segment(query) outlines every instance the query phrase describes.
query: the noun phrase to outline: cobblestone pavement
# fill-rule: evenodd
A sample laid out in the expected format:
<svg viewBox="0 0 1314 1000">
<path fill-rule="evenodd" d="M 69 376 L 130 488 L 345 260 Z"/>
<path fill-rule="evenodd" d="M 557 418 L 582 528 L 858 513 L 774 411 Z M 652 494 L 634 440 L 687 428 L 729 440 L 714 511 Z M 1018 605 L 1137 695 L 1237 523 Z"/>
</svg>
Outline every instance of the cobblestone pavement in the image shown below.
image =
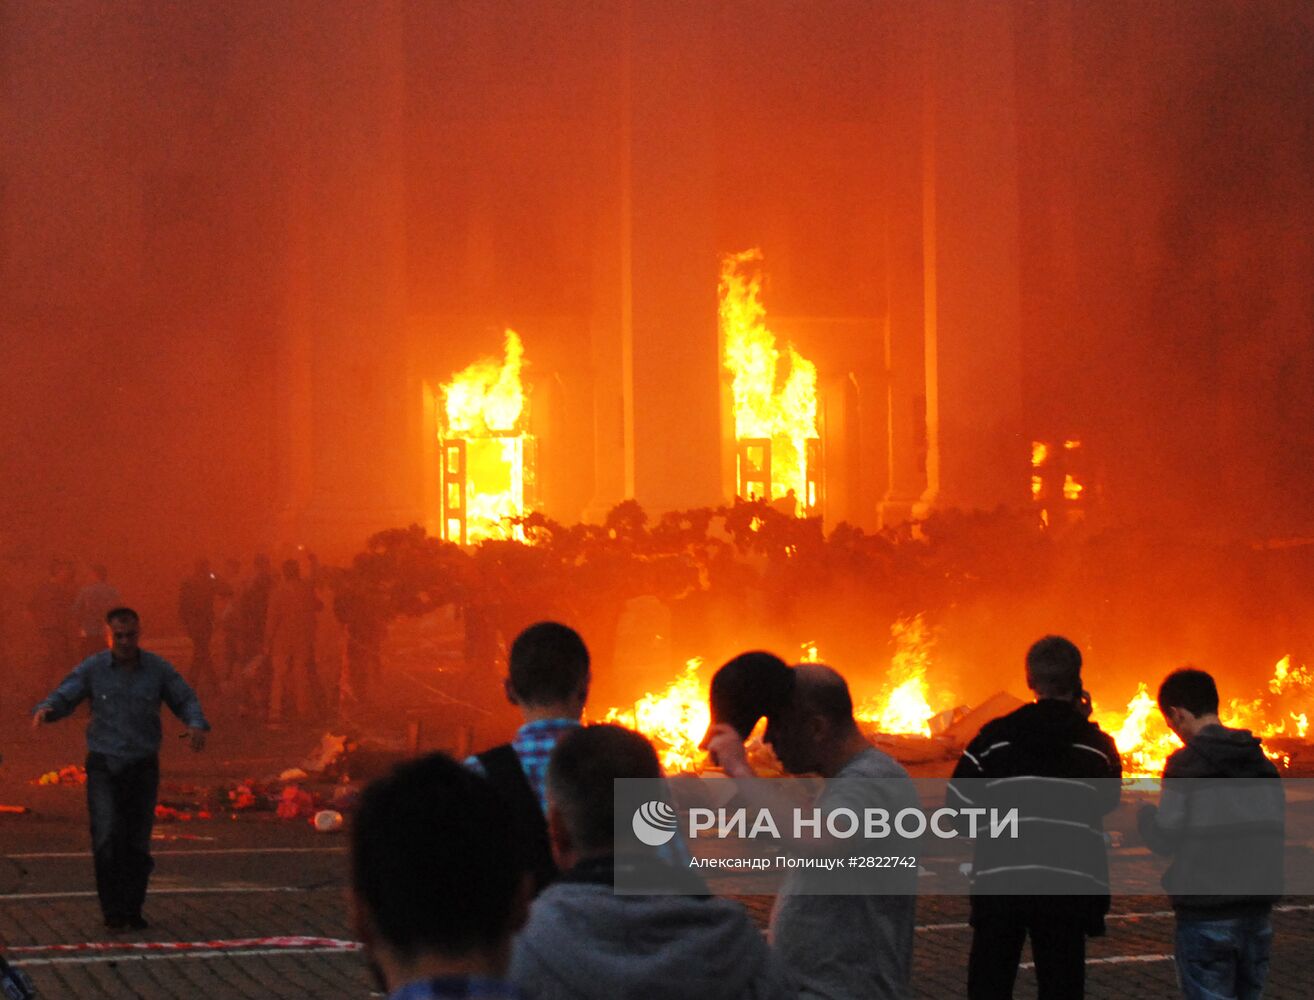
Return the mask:
<svg viewBox="0 0 1314 1000">
<path fill-rule="evenodd" d="M 371 995 L 370 980 L 352 943 L 345 902 L 345 840 L 316 834 L 305 825 L 251 817 L 157 826 L 157 867 L 147 905 L 149 932 L 112 936 L 102 929 L 94 895 L 81 788 L 34 788 L 26 779 L 40 771 L 35 759 L 4 746 L 6 761 L 0 779 L 0 802 L 32 805 L 31 816 L 0 816 L 0 936 L 8 940 L 10 959 L 27 968 L 46 998 L 208 998 L 362 998 Z M 1119 898 L 1107 937 L 1090 942 L 1088 979 L 1091 998 L 1176 997 L 1171 951 L 1172 919 L 1161 896 Z M 914 996 L 932 998 L 963 996 L 970 934 L 962 898 L 925 897 L 919 903 Z M 1275 915 L 1276 939 L 1269 1000 L 1292 1000 L 1314 996 L 1314 899 L 1292 899 Z M 270 748 L 266 758 L 226 759 L 222 738 L 209 767 L 245 774 L 261 760 L 276 761 L 305 743 L 305 735 L 289 738 L 289 749 Z M 177 747 L 164 762 L 166 779 L 197 765 Z M 1018 997 L 1035 997 L 1034 975 L 1025 966 L 1018 981 Z M 754 919 L 765 924 L 768 900 L 745 899 Z M 59 750 L 55 763 L 77 760 L 75 742 Z"/>
</svg>

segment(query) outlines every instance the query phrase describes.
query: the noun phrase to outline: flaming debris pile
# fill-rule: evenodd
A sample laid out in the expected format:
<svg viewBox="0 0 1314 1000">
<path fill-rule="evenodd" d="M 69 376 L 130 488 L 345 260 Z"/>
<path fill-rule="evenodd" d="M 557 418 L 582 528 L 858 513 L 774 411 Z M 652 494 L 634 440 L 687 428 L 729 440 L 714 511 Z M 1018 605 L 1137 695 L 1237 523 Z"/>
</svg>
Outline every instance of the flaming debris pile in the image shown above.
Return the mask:
<svg viewBox="0 0 1314 1000">
<path fill-rule="evenodd" d="M 330 571 L 334 610 L 347 626 L 352 657 L 377 670 L 390 621 L 454 605 L 467 644 L 451 683 L 467 699 L 496 707 L 507 641 L 527 624 L 544 618 L 570 622 L 585 636 L 595 657 L 594 705 L 614 706 L 609 717 L 636 724 L 658 740 L 668 768 L 697 767 L 707 694 L 699 657 L 714 665 L 750 647 L 797 652 L 794 658 L 834 663 L 848 674 L 860 716 L 868 729 L 907 740 L 956 738 L 955 713 L 990 702 L 1002 689 L 1024 696 L 1021 651 L 1047 627 L 1067 633 L 1088 653 L 1087 685 L 1094 694 L 1098 721 L 1117 738 L 1132 773 L 1156 773 L 1176 744 L 1159 717 L 1153 696 L 1161 677 L 1190 658 L 1213 670 L 1224 694 L 1224 720 L 1255 730 L 1279 761 L 1302 755 L 1314 693 L 1301 634 L 1280 623 L 1296 620 L 1305 597 L 1291 581 L 1305 578 L 1304 550 L 1199 546 L 1130 531 L 1096 531 L 1086 521 L 1039 526 L 1033 512 L 939 513 L 917 525 L 872 534 L 842 523 L 826 535 L 819 519 L 794 517 L 768 502 L 738 500 L 729 506 L 669 513 L 653 523 L 633 500 L 619 505 L 599 524 L 564 525 L 535 512 L 513 521 L 523 541 L 508 535 L 466 547 L 429 537 L 418 526 L 376 534 L 349 568 Z M 640 604 L 666 617 L 642 658 L 617 648 L 618 626 Z M 1279 640 L 1294 654 L 1261 674 L 1254 669 L 1282 654 L 1270 645 Z"/>
</svg>

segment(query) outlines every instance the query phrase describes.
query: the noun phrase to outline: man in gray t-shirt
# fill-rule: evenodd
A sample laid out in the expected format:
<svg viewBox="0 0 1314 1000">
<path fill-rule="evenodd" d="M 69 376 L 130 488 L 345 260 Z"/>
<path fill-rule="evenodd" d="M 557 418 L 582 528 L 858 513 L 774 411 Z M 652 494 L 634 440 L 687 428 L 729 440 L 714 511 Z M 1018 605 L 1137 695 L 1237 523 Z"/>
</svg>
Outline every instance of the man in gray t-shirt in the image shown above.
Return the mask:
<svg viewBox="0 0 1314 1000">
<path fill-rule="evenodd" d="M 791 872 L 779 893 L 770 923 L 771 941 L 798 988 L 801 1000 L 901 1000 L 909 994 L 914 932 L 916 868 L 892 879 L 903 892 L 897 895 L 849 895 L 819 894 L 823 887 L 809 882 L 827 876 L 810 870 Z M 838 672 L 817 663 L 794 667 L 795 682 L 787 703 L 769 717 L 766 739 L 789 774 L 819 774 L 827 781 L 815 804 L 822 811 L 882 807 L 893 813 L 919 804 L 916 790 L 906 772 L 895 760 L 871 746 L 856 725 L 848 686 Z M 722 723 L 709 732 L 708 750 L 730 778 L 747 779 L 755 776 L 735 728 Z"/>
</svg>

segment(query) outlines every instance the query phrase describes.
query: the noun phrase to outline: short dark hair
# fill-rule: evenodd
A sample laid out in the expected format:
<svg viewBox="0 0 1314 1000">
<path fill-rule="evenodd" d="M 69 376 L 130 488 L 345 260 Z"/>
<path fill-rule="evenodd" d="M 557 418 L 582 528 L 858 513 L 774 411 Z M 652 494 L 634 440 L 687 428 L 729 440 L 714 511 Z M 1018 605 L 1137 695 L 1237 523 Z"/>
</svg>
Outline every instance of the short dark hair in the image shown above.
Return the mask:
<svg viewBox="0 0 1314 1000">
<path fill-rule="evenodd" d="M 540 705 L 564 700 L 576 692 L 589 676 L 590 660 L 587 648 L 576 631 L 560 623 L 547 621 L 531 625 L 520 633 L 512 643 L 509 656 L 509 674 L 511 686 L 518 700 L 528 705 Z"/>
<path fill-rule="evenodd" d="M 1056 635 L 1047 635 L 1036 641 L 1029 649 L 1026 655 L 1026 670 L 1028 686 L 1041 697 L 1063 698 L 1077 696 L 1081 690 L 1081 678 L 1082 658 L 1079 649 L 1067 638 Z"/>
<path fill-rule="evenodd" d="M 455 958 L 503 944 L 512 932 L 511 917 L 521 879 L 508 807 L 486 780 L 443 754 L 437 753 L 401 764 L 365 789 L 354 821 L 352 839 L 352 886 L 379 937 L 407 961 L 428 952 Z"/>
<path fill-rule="evenodd" d="M 120 619 L 127 619 L 139 624 L 140 617 L 136 611 L 129 607 L 122 606 L 110 609 L 106 614 L 105 618 L 106 624 L 112 625 L 115 620 Z"/>
<path fill-rule="evenodd" d="M 597 724 L 574 730 L 558 743 L 550 759 L 547 780 L 549 799 L 560 811 L 567 830 L 576 848 L 582 851 L 608 850 L 614 842 L 614 780 L 619 779 L 661 779 L 663 773 L 653 746 L 643 735 L 614 724 Z"/>
<path fill-rule="evenodd" d="M 1166 714 L 1168 708 L 1176 707 L 1185 709 L 1193 715 L 1198 716 L 1217 713 L 1219 706 L 1219 696 L 1216 684 L 1212 676 L 1203 670 L 1188 666 L 1171 672 L 1161 684 L 1158 693 L 1158 703 L 1160 710 Z"/>
</svg>

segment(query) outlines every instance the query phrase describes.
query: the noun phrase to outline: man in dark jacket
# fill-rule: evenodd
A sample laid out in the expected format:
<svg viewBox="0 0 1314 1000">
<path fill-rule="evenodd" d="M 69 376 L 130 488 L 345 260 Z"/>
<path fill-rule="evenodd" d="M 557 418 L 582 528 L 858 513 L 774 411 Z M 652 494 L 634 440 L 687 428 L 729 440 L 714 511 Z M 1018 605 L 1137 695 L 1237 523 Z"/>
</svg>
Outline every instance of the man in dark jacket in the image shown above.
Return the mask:
<svg viewBox="0 0 1314 1000">
<path fill-rule="evenodd" d="M 946 800 L 949 807 L 1016 808 L 1022 820 L 1018 838 L 979 838 L 975 847 L 971 903 L 972 944 L 969 961 L 968 996 L 973 1000 L 1011 998 L 1024 940 L 1030 935 L 1040 1000 L 1074 1000 L 1084 995 L 1085 937 L 1102 934 L 1109 905 L 1108 864 L 1102 817 L 1118 806 L 1122 765 L 1113 739 L 1089 720 L 1090 704 L 1081 682 L 1082 655 L 1074 644 L 1061 636 L 1046 636 L 1031 646 L 1026 657 L 1026 678 L 1037 700 L 986 724 L 964 751 L 954 771 Z"/>
<path fill-rule="evenodd" d="M 1277 770 L 1263 752 L 1261 742 L 1247 730 L 1225 728 L 1218 718 L 1219 696 L 1212 676 L 1191 667 L 1170 673 L 1160 687 L 1157 701 L 1167 723 L 1184 743 L 1165 763 L 1160 807 L 1143 806 L 1138 818 L 1142 836 L 1153 851 L 1174 857 L 1162 881 L 1172 900 L 1176 918 L 1175 952 L 1181 989 L 1187 1000 L 1222 997 L 1255 1000 L 1261 996 L 1268 969 L 1272 938 L 1271 907 L 1282 891 L 1285 797 Z"/>
</svg>

